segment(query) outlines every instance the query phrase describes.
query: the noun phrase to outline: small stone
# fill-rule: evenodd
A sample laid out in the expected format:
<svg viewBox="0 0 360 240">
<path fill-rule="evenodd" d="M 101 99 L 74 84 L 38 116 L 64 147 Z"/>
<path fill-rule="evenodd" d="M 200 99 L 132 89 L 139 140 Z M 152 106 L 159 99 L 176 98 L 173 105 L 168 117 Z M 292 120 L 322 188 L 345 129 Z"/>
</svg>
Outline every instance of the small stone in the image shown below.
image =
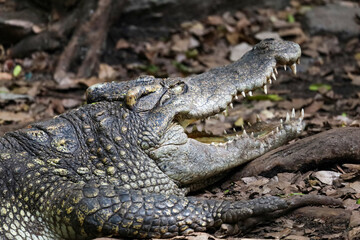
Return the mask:
<svg viewBox="0 0 360 240">
<path fill-rule="evenodd" d="M 327 4 L 329 5 L 316 7 L 313 10 L 306 12 L 304 20 L 307 28 L 312 35 L 321 34 L 333 34 L 337 36 L 342 39 L 347 39 L 359 36 L 360 32 L 359 26 L 356 22 L 356 15 L 360 15 L 360 8 L 353 8 L 337 5 L 339 4 Z"/>
</svg>

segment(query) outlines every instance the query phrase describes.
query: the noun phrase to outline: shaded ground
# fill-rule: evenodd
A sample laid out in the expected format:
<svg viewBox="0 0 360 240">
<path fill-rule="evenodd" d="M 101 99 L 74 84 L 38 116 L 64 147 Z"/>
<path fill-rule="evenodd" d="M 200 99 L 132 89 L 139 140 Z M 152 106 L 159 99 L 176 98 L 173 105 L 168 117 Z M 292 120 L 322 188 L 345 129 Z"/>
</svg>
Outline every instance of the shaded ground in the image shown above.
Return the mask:
<svg viewBox="0 0 360 240">
<path fill-rule="evenodd" d="M 229 112 L 227 119 L 223 116 L 194 124 L 199 131 L 210 131 L 216 134 L 241 128 L 245 124 L 254 123 L 258 114 L 263 121 L 275 117 L 284 117 L 293 107 L 298 111 L 305 108 L 305 119 L 308 125 L 301 138 L 333 128 L 349 126 L 360 127 L 360 42 L 358 33 L 359 29 L 341 27 L 333 29 L 334 24 L 325 25 L 323 29 L 317 29 L 311 23 L 317 22 L 315 26 L 320 26 L 319 18 L 321 11 L 314 16 L 309 13 L 319 8 L 309 5 L 310 1 L 291 1 L 291 5 L 284 10 L 260 9 L 245 12 L 239 11 L 210 16 L 201 21 L 184 22 L 180 29 L 167 38 L 159 40 L 147 39 L 143 41 L 121 38 L 111 38 L 103 55 L 98 76 L 88 79 L 71 79 L 62 85 L 55 83 L 51 78 L 58 55 L 39 52 L 23 59 L 10 59 L 6 57 L 6 47 L 0 46 L 0 134 L 25 126 L 31 122 L 45 119 L 84 104 L 84 92 L 86 87 L 99 82 L 116 80 L 126 80 L 144 74 L 150 74 L 158 77 L 181 76 L 202 72 L 210 68 L 229 63 L 237 58 L 253 44 L 266 37 L 277 37 L 298 42 L 302 46 L 303 54 L 298 70 L 298 74 L 294 77 L 290 70 L 285 71 L 280 68 L 278 80 L 270 87 L 268 96 L 261 91 L 245 99 L 240 99 Z M 360 215 L 358 202 L 360 197 L 360 184 L 359 180 L 360 162 L 354 163 L 328 165 L 321 169 L 313 169 L 304 172 L 282 173 L 267 178 L 262 176 L 248 177 L 239 177 L 236 172 L 230 178 L 195 194 L 200 197 L 239 200 L 254 198 L 265 195 L 320 194 L 336 197 L 344 200 L 345 209 L 318 208 L 306 207 L 249 231 L 244 236 L 251 238 L 318 239 L 360 239 Z M 352 16 L 347 20 L 343 18 L 336 20 L 340 22 L 350 21 L 347 25 L 360 23 L 360 14 L 352 13 L 353 9 L 360 8 L 357 2 L 335 1 L 337 12 L 345 11 L 344 16 Z M 214 237 L 206 234 L 197 234 L 180 239 L 214 239 Z M 188 131 L 195 131 L 194 126 L 190 126 Z M 333 9 L 325 9 L 325 13 L 331 12 Z M 118 32 L 109 35 L 119 36 Z M 324 2 L 318 1 L 318 5 Z"/>
</svg>

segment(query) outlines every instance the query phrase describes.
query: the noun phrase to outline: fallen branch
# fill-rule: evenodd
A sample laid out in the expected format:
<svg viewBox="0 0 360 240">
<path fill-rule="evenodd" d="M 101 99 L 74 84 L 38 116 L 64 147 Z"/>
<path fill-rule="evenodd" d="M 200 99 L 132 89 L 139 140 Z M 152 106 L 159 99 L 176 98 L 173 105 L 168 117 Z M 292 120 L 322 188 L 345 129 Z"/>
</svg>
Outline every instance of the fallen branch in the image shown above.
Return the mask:
<svg viewBox="0 0 360 240">
<path fill-rule="evenodd" d="M 360 163 L 360 128 L 350 127 L 346 128 L 340 128 L 334 129 L 302 139 L 294 143 L 280 147 L 252 161 L 235 174 L 237 178 L 260 175 L 270 177 L 275 175 L 280 172 L 290 172 L 303 171 L 316 168 L 321 165 L 337 163 Z"/>
</svg>

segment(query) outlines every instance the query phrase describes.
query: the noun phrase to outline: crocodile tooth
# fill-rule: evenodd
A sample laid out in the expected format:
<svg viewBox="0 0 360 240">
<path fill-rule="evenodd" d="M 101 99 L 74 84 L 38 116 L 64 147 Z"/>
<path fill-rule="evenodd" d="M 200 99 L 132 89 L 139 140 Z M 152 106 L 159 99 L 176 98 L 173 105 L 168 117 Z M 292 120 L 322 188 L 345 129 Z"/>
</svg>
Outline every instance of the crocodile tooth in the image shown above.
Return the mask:
<svg viewBox="0 0 360 240">
<path fill-rule="evenodd" d="M 291 118 L 295 118 L 295 109 L 293 108 L 292 107 Z"/>
<path fill-rule="evenodd" d="M 273 71 L 275 74 L 278 74 L 277 68 L 275 67 L 274 66 Z"/>
<path fill-rule="evenodd" d="M 272 136 L 274 133 L 273 129 L 271 132 Z"/>
<path fill-rule="evenodd" d="M 241 93 L 243 97 L 246 97 L 246 95 L 244 91 L 241 92 Z"/>
<path fill-rule="evenodd" d="M 279 132 L 279 127 L 276 127 L 276 132 Z"/>
<path fill-rule="evenodd" d="M 236 132 L 236 130 L 237 129 L 233 128 L 233 131 Z"/>
<path fill-rule="evenodd" d="M 256 120 L 257 122 L 261 122 L 262 121 L 259 115 L 257 113 L 256 116 Z"/>
<path fill-rule="evenodd" d="M 286 72 L 286 67 L 288 66 L 284 65 L 284 69 Z"/>
<path fill-rule="evenodd" d="M 301 119 L 305 118 L 304 117 L 304 109 L 302 107 L 301 112 Z"/>
<path fill-rule="evenodd" d="M 230 103 L 229 105 L 232 110 L 233 108 L 233 103 Z"/>
<path fill-rule="evenodd" d="M 300 64 L 300 58 L 298 58 L 296 62 L 298 64 Z"/>
<path fill-rule="evenodd" d="M 251 132 L 250 136 L 253 137 L 254 137 L 254 132 Z"/>
<path fill-rule="evenodd" d="M 296 69 L 296 64 L 295 63 L 290 66 L 290 67 L 294 74 L 295 76 L 297 72 Z"/>
<path fill-rule="evenodd" d="M 285 123 L 286 121 L 286 123 L 290 121 L 290 116 L 288 112 L 287 111 L 286 118 Z"/>
<path fill-rule="evenodd" d="M 278 80 L 276 78 L 276 74 L 275 76 L 274 72 L 272 72 L 271 76 L 274 81 Z"/>
<path fill-rule="evenodd" d="M 249 96 L 253 96 L 253 95 L 252 91 L 250 91 L 248 92 Z"/>
<path fill-rule="evenodd" d="M 224 128 L 224 132 L 223 130 L 224 134 L 227 134 L 227 132 Z"/>
<path fill-rule="evenodd" d="M 234 135 L 238 138 L 239 138 L 239 135 L 238 134 Z"/>
<path fill-rule="evenodd" d="M 283 119 L 280 119 L 280 123 L 282 126 L 283 123 Z"/>
<path fill-rule="evenodd" d="M 264 85 L 263 90 L 266 95 L 267 93 L 267 87 L 268 86 Z"/>
<path fill-rule="evenodd" d="M 271 78 L 268 78 L 267 81 L 269 84 L 272 84 L 272 82 Z"/>
<path fill-rule="evenodd" d="M 243 131 L 243 136 L 248 136 L 248 135 L 245 129 Z"/>
<path fill-rule="evenodd" d="M 239 99 L 237 95 L 235 95 L 235 99 L 238 100 Z"/>
</svg>

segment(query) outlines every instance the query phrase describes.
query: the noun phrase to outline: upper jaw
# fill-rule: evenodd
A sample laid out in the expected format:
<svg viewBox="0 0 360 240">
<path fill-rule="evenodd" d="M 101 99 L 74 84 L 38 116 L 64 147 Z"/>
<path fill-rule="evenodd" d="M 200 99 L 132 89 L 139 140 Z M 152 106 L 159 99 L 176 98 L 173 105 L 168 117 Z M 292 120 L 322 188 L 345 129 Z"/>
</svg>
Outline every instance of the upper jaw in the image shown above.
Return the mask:
<svg viewBox="0 0 360 240">
<path fill-rule="evenodd" d="M 213 78 L 217 86 L 207 93 L 197 96 L 193 95 L 192 97 L 202 98 L 202 100 L 192 104 L 189 110 L 186 118 L 195 118 L 199 119 L 208 117 L 224 111 L 229 107 L 232 108 L 234 99 L 235 101 L 241 96 L 245 97 L 253 95 L 253 91 L 257 89 L 262 89 L 267 95 L 269 85 L 276 81 L 278 73 L 277 67 L 290 68 L 296 75 L 296 65 L 300 60 L 301 51 L 299 46 L 294 43 L 289 43 L 292 50 L 284 54 L 277 54 L 273 52 L 267 53 L 256 52 L 256 46 L 242 58 L 233 64 L 196 76 L 189 81 L 189 85 L 194 85 L 195 92 L 202 92 L 200 88 L 206 88 L 206 82 Z"/>
</svg>

